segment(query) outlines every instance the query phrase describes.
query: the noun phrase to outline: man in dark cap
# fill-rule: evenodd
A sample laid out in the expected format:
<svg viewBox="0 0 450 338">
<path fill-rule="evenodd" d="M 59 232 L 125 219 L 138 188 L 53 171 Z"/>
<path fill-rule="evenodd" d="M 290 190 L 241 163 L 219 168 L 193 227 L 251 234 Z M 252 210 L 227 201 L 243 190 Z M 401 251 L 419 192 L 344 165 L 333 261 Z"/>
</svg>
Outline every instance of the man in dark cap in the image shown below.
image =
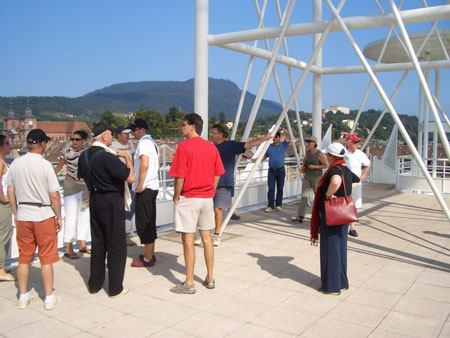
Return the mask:
<svg viewBox="0 0 450 338">
<path fill-rule="evenodd" d="M 137 232 L 141 242 L 144 246 L 144 254 L 139 255 L 139 259 L 135 260 L 131 265 L 133 267 L 150 267 L 155 264 L 156 258 L 154 254 L 155 248 L 155 242 L 157 238 L 156 223 L 156 200 L 159 188 L 159 180 L 158 176 L 159 168 L 159 150 L 157 145 L 148 132 L 148 125 L 145 120 L 138 118 L 127 128 L 132 131 L 133 137 L 139 141 L 136 150 L 134 157 L 134 167 L 136 178 L 133 188 L 136 202 L 135 207 L 135 216 Z"/>
<path fill-rule="evenodd" d="M 62 225 L 61 214 L 61 205 L 59 192 L 60 186 L 51 163 L 43 158 L 47 143 L 50 139 L 42 129 L 34 129 L 27 134 L 28 153 L 14 161 L 9 169 L 6 185 L 9 200 L 14 216 L 17 232 L 17 242 L 19 249 L 19 260 L 17 269 L 19 292 L 19 309 L 27 308 L 32 299 L 27 290 L 29 271 L 29 265 L 33 260 L 37 246 L 45 294 L 44 308 L 51 311 L 57 304 L 57 300 L 53 290 L 53 264 L 59 260 L 57 245 L 57 234 L 60 230 Z"/>
<path fill-rule="evenodd" d="M 129 290 L 123 287 L 123 282 L 127 252 L 126 245 L 124 199 L 125 184 L 134 182 L 134 170 L 130 159 L 124 151 L 120 150 L 116 152 L 109 148 L 113 140 L 111 128 L 103 124 L 96 124 L 93 128 L 93 134 L 95 141 L 91 148 L 83 152 L 79 159 L 78 170 L 78 177 L 84 179 L 90 192 L 90 216 L 92 243 L 92 248 L 89 285 L 89 292 L 96 293 L 102 288 L 105 278 L 105 258 L 107 258 L 109 281 L 109 296 L 113 298 L 126 294 Z M 120 161 L 119 157 L 125 159 L 125 164 Z"/>
</svg>

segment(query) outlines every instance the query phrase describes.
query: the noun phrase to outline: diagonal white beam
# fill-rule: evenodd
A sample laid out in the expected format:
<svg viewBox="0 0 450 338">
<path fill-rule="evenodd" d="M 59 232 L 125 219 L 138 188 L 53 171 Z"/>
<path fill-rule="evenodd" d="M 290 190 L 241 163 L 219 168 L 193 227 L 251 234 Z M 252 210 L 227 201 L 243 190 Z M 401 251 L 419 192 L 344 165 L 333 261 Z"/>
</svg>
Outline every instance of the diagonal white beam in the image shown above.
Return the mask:
<svg viewBox="0 0 450 338">
<path fill-rule="evenodd" d="M 242 91 L 237 110 L 235 120 L 232 131 L 231 140 L 234 140 L 236 135 L 238 126 L 240 121 L 240 118 L 246 94 L 251 73 L 254 59 L 254 55 L 251 55 L 249 61 Z M 263 25 L 263 20 L 267 4 L 267 0 L 264 0 L 262 9 L 261 14 L 259 17 L 259 22 L 258 26 L 260 29 Z M 257 47 L 258 40 L 255 40 L 253 46 L 253 47 Z M 256 2 L 259 0 L 255 0 Z"/>
<path fill-rule="evenodd" d="M 273 127 L 272 135 L 274 135 L 280 126 L 282 122 L 285 118 L 289 109 L 293 102 L 299 90 L 302 86 L 306 78 L 310 71 L 310 69 L 327 37 L 331 27 L 334 22 L 334 18 L 331 18 L 326 27 L 319 41 L 316 46 L 305 70 L 298 81 L 296 86 L 289 99 L 286 105 L 280 115 L 274 129 Z M 222 234 L 228 224 L 232 214 L 234 213 L 247 188 L 264 156 L 270 144 L 269 142 L 266 142 L 261 152 L 248 175 L 246 180 L 223 222 L 220 234 Z M 340 10 L 344 4 L 346 0 L 341 0 L 338 6 L 338 10 Z"/>
<path fill-rule="evenodd" d="M 232 43 L 216 46 L 239 52 L 253 56 L 268 60 L 270 60 L 273 56 L 272 52 L 256 47 L 243 43 Z M 302 70 L 306 69 L 306 63 L 297 59 L 283 55 L 276 55 L 275 59 L 277 63 L 281 64 Z M 315 73 L 320 73 L 320 68 L 313 66 L 311 71 Z"/>
<path fill-rule="evenodd" d="M 382 112 L 378 117 L 375 123 L 366 139 L 361 147 L 361 150 L 364 150 L 367 145 L 377 129 L 384 116 L 388 110 L 389 109 L 386 105 Z M 407 71 L 406 73 L 405 71 L 399 82 L 394 90 L 394 91 L 390 98 L 390 101 L 393 102 L 399 91 L 409 72 Z"/>
<path fill-rule="evenodd" d="M 406 45 L 408 49 L 410 57 L 414 65 L 421 84 L 424 91 L 425 96 L 428 102 L 428 105 L 431 110 L 434 117 L 440 138 L 446 154 L 450 160 L 450 146 L 440 119 L 435 105 L 430 90 L 418 61 L 417 57 L 415 53 L 412 45 L 401 17 L 397 7 L 393 0 L 389 0 L 392 9 L 394 14 L 397 21 Z"/>
<path fill-rule="evenodd" d="M 288 115 L 287 115 L 285 120 L 287 125 L 290 137 L 290 139 L 292 143 L 293 149 L 297 164 L 298 169 L 300 172 L 301 167 L 300 163 L 300 159 L 298 153 L 295 143 L 295 138 L 293 134 L 291 125 L 289 120 Z M 285 102 L 283 94 L 276 69 L 275 66 L 274 66 L 272 71 L 277 90 L 279 97 L 280 103 L 283 108 L 285 107 Z M 265 39 L 264 38 L 264 42 L 267 50 L 270 50 L 269 40 Z M 255 5 L 258 16 L 260 16 L 261 15 L 257 1 L 256 0 Z M 282 23 L 282 19 L 280 16 L 280 24 Z M 285 43 L 285 39 L 283 39 L 284 44 Z"/>
<path fill-rule="evenodd" d="M 302 129 L 302 123 L 301 118 L 299 112 L 299 106 L 297 96 L 294 101 L 295 113 L 299 135 L 300 143 L 302 150 L 302 154 L 305 155 L 305 147 L 303 134 Z M 293 91 L 295 86 L 292 71 L 292 67 L 288 66 L 287 65 L 291 91 Z M 276 0 L 276 4 L 278 17 L 281 24 L 281 8 L 279 0 Z M 287 40 L 285 37 L 283 40 L 283 45 L 285 52 L 285 56 L 289 56 L 288 46 L 287 44 Z"/>
<path fill-rule="evenodd" d="M 371 78 L 380 95 L 388 108 L 402 135 L 410 150 L 417 162 L 436 197 L 448 219 L 450 222 L 450 211 L 438 189 L 421 159 L 418 152 L 413 143 L 408 133 L 400 119 L 395 109 L 386 94 L 384 90 L 355 41 L 354 40 L 350 32 L 347 28 L 339 13 L 331 2 L 331 0 L 325 0 L 333 14 L 333 16 L 338 22 L 345 34 L 355 52 Z"/>
<path fill-rule="evenodd" d="M 259 40 L 266 38 L 270 39 L 279 37 L 282 29 L 277 25 L 276 27 L 272 27 L 212 35 L 209 35 L 208 40 L 210 45 L 221 45 L 236 42 L 241 42 Z M 444 5 L 425 8 L 406 10 L 402 11 L 400 15 L 405 24 L 419 23 L 424 22 L 445 20 L 450 19 L 450 6 Z M 396 23 L 395 17 L 392 13 L 384 14 L 360 16 L 351 17 L 343 19 L 349 30 L 358 29 L 373 28 L 377 27 L 388 26 Z M 289 36 L 306 35 L 324 32 L 327 22 L 316 22 L 302 23 L 289 25 L 285 35 Z M 331 31 L 341 31 L 340 25 L 334 24 Z"/>
<path fill-rule="evenodd" d="M 273 48 L 272 57 L 266 66 L 264 74 L 249 117 L 242 139 L 245 142 L 248 138 L 250 134 L 255 119 L 261 103 L 270 78 L 270 75 L 275 64 L 275 59 L 279 52 L 281 46 L 282 40 L 286 32 L 296 1 L 297 0 L 292 0 L 287 7 L 285 13 L 283 20 L 282 28 L 280 34 L 275 43 Z"/>
<path fill-rule="evenodd" d="M 349 134 L 353 134 L 355 130 L 358 125 L 360 117 L 364 108 L 370 92 L 373 83 L 370 79 L 367 87 L 366 91 L 360 106 L 357 114 L 355 118 L 354 123 Z M 398 36 L 395 30 L 393 25 L 391 25 L 388 32 L 377 60 L 376 64 L 380 64 L 392 34 L 394 31 L 403 48 L 407 52 L 406 46 L 404 45 L 402 40 Z M 376 3 L 381 13 L 385 13 L 384 9 L 379 2 L 379 0 L 375 0 Z M 400 9 L 403 3 L 403 0 L 398 4 Z M 372 129 L 371 133 L 374 130 Z"/>
</svg>

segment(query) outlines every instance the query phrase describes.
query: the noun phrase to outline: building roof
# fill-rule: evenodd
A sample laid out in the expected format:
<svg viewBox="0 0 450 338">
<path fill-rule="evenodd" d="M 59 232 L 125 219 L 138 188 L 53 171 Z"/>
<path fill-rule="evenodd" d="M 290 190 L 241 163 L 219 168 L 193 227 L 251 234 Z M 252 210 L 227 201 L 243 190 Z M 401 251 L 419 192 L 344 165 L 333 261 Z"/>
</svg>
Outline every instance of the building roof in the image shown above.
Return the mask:
<svg viewBox="0 0 450 338">
<path fill-rule="evenodd" d="M 72 134 L 74 131 L 82 129 L 83 130 L 90 131 L 90 129 L 88 125 L 84 122 L 63 122 L 43 121 L 37 121 L 37 128 L 44 130 L 47 134 L 51 133 Z"/>
</svg>

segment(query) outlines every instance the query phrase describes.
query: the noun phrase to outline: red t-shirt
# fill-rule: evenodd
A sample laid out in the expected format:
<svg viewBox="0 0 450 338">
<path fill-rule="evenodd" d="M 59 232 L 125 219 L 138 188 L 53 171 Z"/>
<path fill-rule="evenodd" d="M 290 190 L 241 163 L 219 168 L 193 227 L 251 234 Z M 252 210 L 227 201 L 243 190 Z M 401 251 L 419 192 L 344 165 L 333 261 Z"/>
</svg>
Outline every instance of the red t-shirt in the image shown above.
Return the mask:
<svg viewBox="0 0 450 338">
<path fill-rule="evenodd" d="M 200 137 L 193 137 L 179 144 L 175 154 L 169 175 L 175 177 L 184 178 L 184 184 L 182 190 L 181 195 L 186 197 L 207 198 L 211 198 L 215 196 L 214 183 L 214 177 L 224 174 L 225 172 L 217 147 L 212 143 Z"/>
</svg>

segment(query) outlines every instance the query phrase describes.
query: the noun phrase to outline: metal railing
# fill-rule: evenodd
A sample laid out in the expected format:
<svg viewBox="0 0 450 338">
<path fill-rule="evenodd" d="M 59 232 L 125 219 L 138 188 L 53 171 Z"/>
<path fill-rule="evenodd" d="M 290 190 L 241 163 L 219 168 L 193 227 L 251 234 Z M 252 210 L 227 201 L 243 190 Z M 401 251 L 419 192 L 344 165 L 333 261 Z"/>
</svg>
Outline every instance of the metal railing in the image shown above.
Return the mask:
<svg viewBox="0 0 450 338">
<path fill-rule="evenodd" d="M 450 177 L 450 170 L 449 159 L 443 158 L 436 159 L 430 158 L 425 158 L 423 160 L 430 174 L 434 178 L 441 178 L 446 179 Z M 399 175 L 421 177 L 423 177 L 423 174 L 416 160 L 410 155 L 397 157 L 397 171 Z"/>
</svg>

